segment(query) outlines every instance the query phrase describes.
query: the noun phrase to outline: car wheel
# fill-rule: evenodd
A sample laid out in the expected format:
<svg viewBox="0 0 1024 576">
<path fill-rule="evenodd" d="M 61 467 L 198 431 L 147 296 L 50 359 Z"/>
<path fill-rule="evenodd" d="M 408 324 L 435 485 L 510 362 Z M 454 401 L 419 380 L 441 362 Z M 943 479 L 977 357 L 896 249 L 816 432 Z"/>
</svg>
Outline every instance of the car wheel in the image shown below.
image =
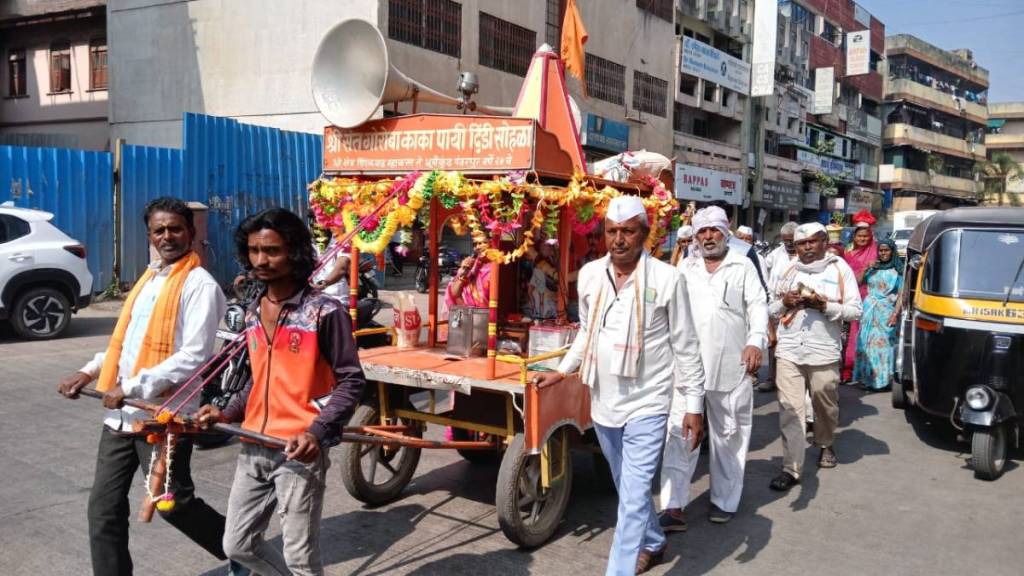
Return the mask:
<svg viewBox="0 0 1024 576">
<path fill-rule="evenodd" d="M 55 338 L 65 331 L 69 324 L 72 312 L 69 302 L 66 296 L 56 289 L 45 287 L 33 287 L 18 295 L 12 310 L 11 323 L 16 333 L 24 339 L 39 340 Z"/>
</svg>

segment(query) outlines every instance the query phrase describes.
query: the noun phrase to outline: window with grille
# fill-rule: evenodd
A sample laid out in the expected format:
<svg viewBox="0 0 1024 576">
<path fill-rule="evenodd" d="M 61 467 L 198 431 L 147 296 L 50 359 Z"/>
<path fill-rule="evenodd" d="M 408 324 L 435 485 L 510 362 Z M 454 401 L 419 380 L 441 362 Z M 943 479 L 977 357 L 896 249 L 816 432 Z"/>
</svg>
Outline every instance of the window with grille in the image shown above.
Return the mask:
<svg viewBox="0 0 1024 576">
<path fill-rule="evenodd" d="M 546 42 L 553 48 L 556 53 L 560 53 L 560 44 L 562 29 L 562 25 L 564 18 L 566 0 L 546 0 Z"/>
<path fill-rule="evenodd" d="M 585 57 L 585 79 L 589 96 L 611 103 L 620 105 L 624 104 L 625 80 L 625 67 L 613 62 L 586 52 Z"/>
<path fill-rule="evenodd" d="M 820 36 L 834 45 L 840 46 L 842 42 L 842 30 L 837 26 L 826 20 L 824 22 Z"/>
<path fill-rule="evenodd" d="M 668 90 L 666 81 L 639 71 L 634 71 L 633 98 L 633 108 L 637 110 L 655 115 L 663 118 L 667 116 L 666 103 Z"/>
<path fill-rule="evenodd" d="M 105 39 L 93 41 L 90 45 L 90 89 L 96 90 L 108 88 L 107 48 Z"/>
<path fill-rule="evenodd" d="M 27 96 L 26 62 L 25 51 L 21 49 L 17 49 L 9 51 L 8 60 L 8 96 L 13 97 Z"/>
<path fill-rule="evenodd" d="M 50 92 L 55 93 L 70 92 L 72 88 L 71 83 L 71 52 L 69 44 L 54 44 L 50 50 Z"/>
<path fill-rule="evenodd" d="M 461 57 L 461 4 L 450 0 L 389 0 L 388 25 L 388 37 L 398 41 L 458 58 Z"/>
<path fill-rule="evenodd" d="M 525 77 L 532 56 L 536 49 L 536 32 L 481 12 L 479 22 L 479 61 L 481 65 Z"/>
<path fill-rule="evenodd" d="M 636 0 L 636 6 L 640 9 L 668 22 L 673 22 L 674 0 Z"/>
</svg>

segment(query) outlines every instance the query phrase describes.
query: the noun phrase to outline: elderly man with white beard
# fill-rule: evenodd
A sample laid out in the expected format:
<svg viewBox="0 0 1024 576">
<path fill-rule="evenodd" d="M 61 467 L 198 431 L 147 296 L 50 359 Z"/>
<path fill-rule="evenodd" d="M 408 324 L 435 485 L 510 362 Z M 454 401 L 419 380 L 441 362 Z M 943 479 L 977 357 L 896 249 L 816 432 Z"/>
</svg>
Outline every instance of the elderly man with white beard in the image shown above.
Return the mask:
<svg viewBox="0 0 1024 576">
<path fill-rule="evenodd" d="M 692 309 L 706 378 L 705 406 L 710 446 L 711 509 L 708 520 L 715 523 L 727 523 L 737 510 L 742 492 L 746 457 L 751 433 L 753 402 L 752 381 L 761 363 L 767 337 L 768 311 L 767 300 L 756 269 L 747 255 L 729 248 L 727 216 L 720 207 L 708 207 L 697 212 L 692 221 L 701 257 L 685 259 L 678 266 L 684 278 Z M 689 446 L 679 426 L 677 412 L 685 408 L 685 399 L 677 396 L 674 401 L 661 473 L 661 499 L 664 511 L 660 519 L 661 528 L 668 531 L 683 531 L 686 527 L 683 511 L 689 501 L 689 489 L 700 451 Z"/>
<path fill-rule="evenodd" d="M 659 525 L 650 488 L 662 453 L 674 388 L 679 417 L 671 424 L 682 429 L 694 448 L 699 444 L 702 428 L 704 375 L 684 277 L 668 264 L 657 260 L 643 249 L 650 229 L 645 208 L 638 196 L 620 196 L 610 201 L 605 220 L 605 238 L 609 255 L 584 265 L 579 274 L 580 331 L 557 371 L 537 376 L 533 382 L 539 388 L 555 384 L 579 368 L 581 381 L 591 388 L 591 414 L 600 447 L 609 464 L 619 499 L 616 526 L 606 571 L 607 576 L 641 574 L 662 559 L 667 543 Z"/>
</svg>

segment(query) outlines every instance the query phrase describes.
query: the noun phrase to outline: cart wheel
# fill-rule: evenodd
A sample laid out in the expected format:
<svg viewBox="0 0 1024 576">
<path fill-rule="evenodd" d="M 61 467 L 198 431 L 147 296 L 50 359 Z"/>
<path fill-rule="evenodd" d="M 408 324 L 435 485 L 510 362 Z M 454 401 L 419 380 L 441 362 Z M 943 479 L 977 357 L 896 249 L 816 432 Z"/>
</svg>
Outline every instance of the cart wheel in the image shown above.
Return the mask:
<svg viewBox="0 0 1024 576">
<path fill-rule="evenodd" d="M 404 446 L 390 447 L 352 443 L 344 443 L 340 448 L 341 475 L 343 483 L 350 495 L 364 503 L 372 505 L 380 505 L 395 500 L 411 479 L 419 462 L 421 450 Z M 379 423 L 378 411 L 375 406 L 359 405 L 350 421 L 350 426 L 364 426 Z"/>
<path fill-rule="evenodd" d="M 456 451 L 467 461 L 475 465 L 489 465 L 498 462 L 500 458 L 500 453 L 497 449 L 491 450 L 466 450 L 460 449 Z M 454 441 L 475 441 L 488 439 L 490 435 L 486 434 L 459 428 L 452 428 L 452 437 Z"/>
<path fill-rule="evenodd" d="M 549 539 L 563 517 L 568 504 L 572 482 L 572 460 L 565 442 L 565 435 L 556 431 L 547 442 L 548 452 L 553 456 L 551 465 L 553 478 L 548 489 L 542 488 L 541 469 L 541 456 L 527 454 L 525 450 L 525 436 L 521 433 L 517 434 L 505 452 L 499 471 L 496 494 L 496 505 L 500 527 L 507 538 L 519 546 L 529 548 L 537 547 Z"/>
<path fill-rule="evenodd" d="M 1004 424 L 995 427 L 975 430 L 972 436 L 972 448 L 971 463 L 976 478 L 984 480 L 997 480 L 1002 474 L 1005 467 L 1007 455 L 1007 428 Z"/>
<path fill-rule="evenodd" d="M 904 384 L 899 375 L 894 375 L 891 379 L 891 403 L 893 408 L 903 410 L 908 407 L 908 399 Z"/>
</svg>

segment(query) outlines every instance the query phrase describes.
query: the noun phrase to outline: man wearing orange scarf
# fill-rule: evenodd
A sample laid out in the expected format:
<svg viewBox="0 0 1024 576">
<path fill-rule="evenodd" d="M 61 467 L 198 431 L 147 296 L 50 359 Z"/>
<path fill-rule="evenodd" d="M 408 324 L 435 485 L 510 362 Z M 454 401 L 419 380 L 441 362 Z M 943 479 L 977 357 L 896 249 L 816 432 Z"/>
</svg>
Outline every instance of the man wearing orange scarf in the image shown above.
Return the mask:
<svg viewBox="0 0 1024 576">
<path fill-rule="evenodd" d="M 108 408 L 98 447 L 94 481 L 89 498 L 88 516 L 93 572 L 97 575 L 127 575 L 134 571 L 128 546 L 129 526 L 129 491 L 137 468 L 149 469 L 152 448 L 142 435 L 132 434 L 132 421 L 147 417 L 147 413 L 123 405 L 124 398 L 136 398 L 158 403 L 183 383 L 212 355 L 217 325 L 225 310 L 225 299 L 215 280 L 200 265 L 198 255 L 190 249 L 195 234 L 191 210 L 180 200 L 160 197 L 147 205 L 144 215 L 150 243 L 161 258 L 150 265 L 127 297 L 109 345 L 78 372 L 61 381 L 59 392 L 69 398 L 76 398 L 83 387 L 97 378 L 96 390 L 104 393 L 103 404 Z M 176 444 L 169 474 L 176 506 L 160 516 L 219 559 L 226 559 L 222 546 L 225 518 L 196 496 L 190 473 L 191 440 L 182 437 Z M 197 400 L 183 410 L 194 411 L 199 407 Z"/>
</svg>

